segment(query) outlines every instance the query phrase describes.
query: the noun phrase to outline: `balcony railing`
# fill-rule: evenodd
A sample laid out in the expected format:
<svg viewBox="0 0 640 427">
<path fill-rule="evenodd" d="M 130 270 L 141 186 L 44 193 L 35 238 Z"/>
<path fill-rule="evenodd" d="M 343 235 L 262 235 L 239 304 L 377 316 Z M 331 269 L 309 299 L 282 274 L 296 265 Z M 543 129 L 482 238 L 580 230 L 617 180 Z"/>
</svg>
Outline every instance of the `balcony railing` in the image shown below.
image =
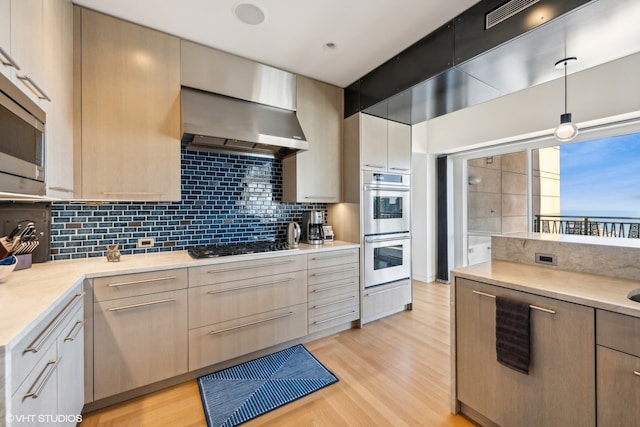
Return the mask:
<svg viewBox="0 0 640 427">
<path fill-rule="evenodd" d="M 601 236 L 627 238 L 640 238 L 640 217 L 589 217 L 554 215 L 534 215 L 534 231 L 544 233 Z"/>
</svg>

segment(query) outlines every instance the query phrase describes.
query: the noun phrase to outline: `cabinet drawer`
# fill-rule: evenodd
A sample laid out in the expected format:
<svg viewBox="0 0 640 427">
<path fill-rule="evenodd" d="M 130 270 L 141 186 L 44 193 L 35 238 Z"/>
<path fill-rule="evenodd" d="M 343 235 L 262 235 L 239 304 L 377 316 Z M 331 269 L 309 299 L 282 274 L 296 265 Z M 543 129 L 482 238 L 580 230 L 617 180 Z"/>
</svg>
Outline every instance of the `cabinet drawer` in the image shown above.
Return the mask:
<svg viewBox="0 0 640 427">
<path fill-rule="evenodd" d="M 411 281 L 401 281 L 388 284 L 367 288 L 362 291 L 362 317 L 363 321 L 371 321 L 392 313 L 400 311 L 408 304 L 412 301 Z"/>
<path fill-rule="evenodd" d="M 32 368 L 23 382 L 17 389 L 13 395 L 11 402 L 11 407 L 9 412 L 15 419 L 14 425 L 44 425 L 37 422 L 37 414 L 49 414 L 54 415 L 58 413 L 57 408 L 57 372 L 59 361 L 56 354 L 56 345 L 51 345 L 42 349 L 41 358 Z M 27 418 L 30 422 L 16 422 L 21 415 L 27 417 L 35 417 L 35 419 Z"/>
<path fill-rule="evenodd" d="M 174 290 L 183 289 L 187 287 L 187 269 L 175 269 L 169 270 L 120 275 L 93 279 L 94 302 L 130 297 Z"/>
<path fill-rule="evenodd" d="M 230 321 L 189 331 L 189 370 L 194 370 L 211 365 L 278 344 L 307 335 L 307 315 L 306 304 L 300 304 L 295 306 Z"/>
<path fill-rule="evenodd" d="M 140 387 L 187 372 L 187 289 L 149 295 L 94 303 L 94 398 L 97 400 Z"/>
<path fill-rule="evenodd" d="M 305 271 L 301 271 L 268 276 L 193 288 L 189 288 L 189 329 L 222 322 L 233 319 L 307 302 L 307 280 Z"/>
<path fill-rule="evenodd" d="M 22 383 L 24 379 L 42 356 L 42 351 L 55 341 L 59 333 L 78 307 L 82 307 L 83 294 L 79 285 L 73 292 L 67 295 L 63 302 L 59 304 L 36 326 L 11 350 L 11 382 L 13 390 Z"/>
<path fill-rule="evenodd" d="M 332 251 L 319 253 L 311 255 L 308 255 L 308 270 L 319 268 L 332 266 L 359 262 L 359 249 L 350 249 L 348 250 Z"/>
<path fill-rule="evenodd" d="M 349 293 L 334 296 L 327 298 L 319 299 L 308 304 L 309 333 L 316 332 L 334 326 L 359 319 L 359 291 L 355 290 Z"/>
<path fill-rule="evenodd" d="M 358 305 L 354 305 L 349 307 L 343 307 L 335 311 L 324 313 L 309 320 L 309 334 L 323 330 L 352 321 L 356 321 L 360 318 Z"/>
<path fill-rule="evenodd" d="M 309 270 L 308 275 L 309 285 L 315 285 L 328 282 L 332 282 L 348 278 L 359 276 L 359 263 L 351 263 L 348 264 L 326 267 Z"/>
<path fill-rule="evenodd" d="M 596 310 L 596 343 L 607 347 L 628 353 L 640 357 L 640 318 L 625 315 L 602 310 Z"/>
<path fill-rule="evenodd" d="M 360 289 L 358 276 L 355 276 L 344 279 L 328 282 L 318 283 L 320 284 L 308 285 L 309 293 L 308 300 L 309 302 L 328 298 L 333 296 L 340 295 L 354 291 L 356 292 Z"/>
<path fill-rule="evenodd" d="M 247 261 L 240 261 L 189 268 L 189 286 L 193 287 L 266 276 L 290 272 L 306 270 L 305 257 L 299 255 L 297 256 L 286 256 Z"/>
</svg>

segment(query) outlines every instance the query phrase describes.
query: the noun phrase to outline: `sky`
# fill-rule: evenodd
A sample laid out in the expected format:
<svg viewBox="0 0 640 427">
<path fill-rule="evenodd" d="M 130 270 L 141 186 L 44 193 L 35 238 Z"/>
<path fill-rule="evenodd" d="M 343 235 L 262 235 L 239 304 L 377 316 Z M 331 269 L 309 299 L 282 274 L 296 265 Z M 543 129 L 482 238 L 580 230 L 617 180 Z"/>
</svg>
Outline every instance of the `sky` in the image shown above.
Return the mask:
<svg viewBox="0 0 640 427">
<path fill-rule="evenodd" d="M 584 215 L 629 216 L 640 217 L 640 133 L 622 136 L 561 145 L 560 150 L 560 192 L 561 214 L 566 215 Z"/>
</svg>

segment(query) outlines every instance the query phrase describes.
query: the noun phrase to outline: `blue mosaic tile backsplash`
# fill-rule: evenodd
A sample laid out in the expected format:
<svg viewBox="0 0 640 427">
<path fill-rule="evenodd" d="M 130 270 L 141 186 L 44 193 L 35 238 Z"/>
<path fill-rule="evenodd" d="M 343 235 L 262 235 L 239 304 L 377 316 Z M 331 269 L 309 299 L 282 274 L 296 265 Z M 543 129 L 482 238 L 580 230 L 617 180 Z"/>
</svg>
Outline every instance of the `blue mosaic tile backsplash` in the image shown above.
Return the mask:
<svg viewBox="0 0 640 427">
<path fill-rule="evenodd" d="M 181 202 L 112 202 L 96 205 L 74 202 L 56 202 L 52 204 L 51 219 L 51 260 L 58 260 L 106 256 L 106 245 L 119 243 L 122 255 L 164 251 L 183 250 L 194 245 L 236 243 L 262 240 L 285 241 L 288 221 L 301 221 L 302 212 L 306 210 L 326 210 L 326 204 L 301 204 L 280 202 L 282 195 L 282 165 L 281 160 L 197 151 L 187 151 L 183 146 L 182 153 L 181 190 Z M 153 248 L 136 248 L 138 239 L 147 237 L 156 240 Z"/>
</svg>

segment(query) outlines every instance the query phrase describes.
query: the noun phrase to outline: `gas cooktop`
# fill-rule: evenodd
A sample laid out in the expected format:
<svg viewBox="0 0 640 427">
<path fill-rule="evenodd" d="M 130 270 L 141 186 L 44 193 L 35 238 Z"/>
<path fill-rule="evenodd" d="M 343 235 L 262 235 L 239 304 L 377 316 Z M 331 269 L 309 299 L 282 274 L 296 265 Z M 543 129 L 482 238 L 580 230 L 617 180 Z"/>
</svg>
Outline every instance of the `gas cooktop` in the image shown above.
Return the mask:
<svg viewBox="0 0 640 427">
<path fill-rule="evenodd" d="M 241 243 L 239 244 L 215 245 L 196 246 L 188 249 L 189 255 L 194 258 L 208 258 L 224 256 L 248 254 L 264 252 L 280 251 L 289 249 L 286 242 L 258 241 L 260 242 Z"/>
</svg>

